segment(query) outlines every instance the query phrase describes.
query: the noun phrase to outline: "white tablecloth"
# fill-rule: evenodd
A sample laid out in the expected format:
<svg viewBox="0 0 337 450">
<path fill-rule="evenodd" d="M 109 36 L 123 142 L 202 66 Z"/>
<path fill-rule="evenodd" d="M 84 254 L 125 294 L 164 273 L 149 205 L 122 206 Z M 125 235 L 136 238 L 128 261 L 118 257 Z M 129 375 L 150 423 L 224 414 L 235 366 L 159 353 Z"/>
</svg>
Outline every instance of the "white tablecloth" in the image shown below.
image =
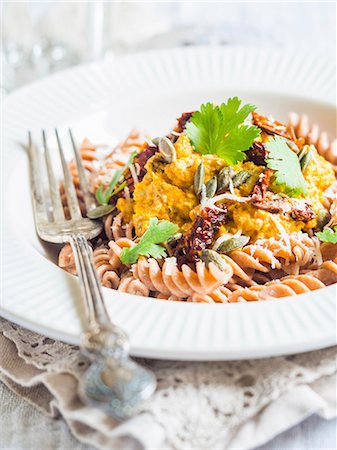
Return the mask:
<svg viewBox="0 0 337 450">
<path fill-rule="evenodd" d="M 19 398 L 0 383 L 0 449 L 31 450 L 41 449 L 56 450 L 63 450 L 67 449 L 78 450 L 93 450 L 93 448 L 79 443 L 71 434 L 63 420 L 54 420 L 44 416 L 26 402 Z M 335 419 L 327 421 L 316 416 L 312 416 L 301 424 L 276 437 L 270 442 L 255 450 L 278 450 L 285 449 L 289 450 L 330 449 L 337 449 L 336 435 L 337 423 Z"/>
</svg>

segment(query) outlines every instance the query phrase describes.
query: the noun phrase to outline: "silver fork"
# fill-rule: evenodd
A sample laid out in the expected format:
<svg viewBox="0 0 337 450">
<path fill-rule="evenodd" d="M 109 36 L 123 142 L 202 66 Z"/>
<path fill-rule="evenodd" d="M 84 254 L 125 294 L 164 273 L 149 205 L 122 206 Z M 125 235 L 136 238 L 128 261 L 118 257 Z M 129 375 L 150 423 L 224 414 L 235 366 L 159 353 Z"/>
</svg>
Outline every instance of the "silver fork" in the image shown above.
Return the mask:
<svg viewBox="0 0 337 450">
<path fill-rule="evenodd" d="M 86 313 L 86 327 L 81 336 L 81 350 L 93 361 L 80 382 L 79 393 L 84 401 L 104 410 L 119 420 L 123 419 L 135 413 L 144 401 L 152 395 L 156 387 L 154 374 L 129 358 L 129 343 L 127 335 L 110 320 L 104 303 L 100 285 L 92 260 L 90 247 L 86 241 L 99 235 L 102 230 L 102 223 L 82 217 L 75 189 L 57 129 L 55 134 L 63 171 L 65 191 L 71 219 L 66 221 L 60 195 L 59 188 L 53 169 L 45 132 L 42 130 L 42 137 L 49 189 L 50 206 L 48 215 L 44 199 L 38 148 L 33 144 L 31 133 L 29 132 L 28 152 L 29 156 L 31 188 L 36 230 L 41 239 L 54 243 L 70 243 L 73 251 Z M 69 134 L 73 149 L 82 192 L 87 212 L 96 207 L 95 202 L 90 192 L 82 161 L 70 129 Z"/>
</svg>

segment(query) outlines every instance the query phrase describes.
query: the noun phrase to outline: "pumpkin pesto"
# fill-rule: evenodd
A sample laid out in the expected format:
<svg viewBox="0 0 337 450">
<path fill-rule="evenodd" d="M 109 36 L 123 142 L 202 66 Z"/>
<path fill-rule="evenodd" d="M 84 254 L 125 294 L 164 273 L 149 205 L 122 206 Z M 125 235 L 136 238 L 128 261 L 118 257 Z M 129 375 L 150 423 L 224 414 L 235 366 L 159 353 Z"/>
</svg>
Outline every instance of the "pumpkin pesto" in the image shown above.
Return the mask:
<svg viewBox="0 0 337 450">
<path fill-rule="evenodd" d="M 117 208 L 126 215 L 126 220 L 132 219 L 137 235 L 141 235 L 147 230 L 150 217 L 167 220 L 178 225 L 182 232 L 188 231 L 194 218 L 200 210 L 200 202 L 193 189 L 193 182 L 198 166 L 202 162 L 205 169 L 205 184 L 226 165 L 226 161 L 215 154 L 204 154 L 196 153 L 187 135 L 181 135 L 174 145 L 176 152 L 176 159 L 171 163 L 165 162 L 159 152 L 150 158 L 145 167 L 147 171 L 142 181 L 136 185 L 132 200 L 120 198 L 117 203 Z M 314 227 L 316 223 L 316 217 L 307 223 L 292 218 L 283 214 L 275 214 L 255 208 L 252 204 L 247 203 L 227 202 L 229 221 L 221 226 L 220 233 L 234 233 L 241 230 L 244 235 L 250 236 L 252 241 L 262 238 L 269 238 L 279 234 L 275 220 L 279 222 L 287 233 L 296 232 Z M 305 197 L 301 194 L 299 198 L 305 198 L 310 204 L 316 215 L 322 207 L 321 200 L 324 190 L 332 184 L 335 178 L 332 166 L 315 151 L 309 164 L 303 174 L 308 186 L 308 192 Z M 239 162 L 232 168 L 237 173 L 244 170 L 250 173 L 250 178 L 242 185 L 234 190 L 236 196 L 247 197 L 251 192 L 260 175 L 265 168 L 257 165 L 253 161 Z M 273 192 L 280 192 L 280 187 L 271 182 Z M 267 136 L 263 135 L 263 141 L 267 141 Z"/>
</svg>

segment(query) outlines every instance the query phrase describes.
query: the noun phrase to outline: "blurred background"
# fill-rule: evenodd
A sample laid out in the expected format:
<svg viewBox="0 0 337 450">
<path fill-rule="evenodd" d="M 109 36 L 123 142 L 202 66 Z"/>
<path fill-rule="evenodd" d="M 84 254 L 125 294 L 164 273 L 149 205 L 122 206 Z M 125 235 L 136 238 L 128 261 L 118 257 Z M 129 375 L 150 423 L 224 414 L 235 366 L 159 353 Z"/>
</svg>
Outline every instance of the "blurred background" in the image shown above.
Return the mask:
<svg viewBox="0 0 337 450">
<path fill-rule="evenodd" d="M 2 1 L 1 6 L 2 42 L 1 50 L 2 68 L 1 89 L 5 94 L 24 84 L 51 73 L 70 66 L 114 55 L 154 48 L 194 45 L 224 45 L 233 44 L 240 45 L 271 46 L 288 49 L 297 52 L 308 52 L 327 57 L 336 58 L 336 2 L 238 2 L 230 2 L 158 1 L 154 2 L 138 1 L 93 1 L 89 2 L 67 1 L 45 1 Z"/>
</svg>

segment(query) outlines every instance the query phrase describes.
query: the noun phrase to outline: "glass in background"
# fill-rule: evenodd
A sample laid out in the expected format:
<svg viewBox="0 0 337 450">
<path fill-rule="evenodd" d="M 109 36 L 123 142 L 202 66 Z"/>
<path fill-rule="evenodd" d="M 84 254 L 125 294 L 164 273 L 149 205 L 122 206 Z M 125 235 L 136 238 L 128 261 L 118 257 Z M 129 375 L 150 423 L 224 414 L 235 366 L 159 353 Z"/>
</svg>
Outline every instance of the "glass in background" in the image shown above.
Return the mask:
<svg viewBox="0 0 337 450">
<path fill-rule="evenodd" d="M 2 48 L 3 74 L 2 87 L 7 91 L 56 71 L 84 61 L 87 53 L 87 30 L 91 28 L 91 17 L 94 17 L 89 10 L 89 4 L 84 3 L 48 1 L 23 2 L 15 3 L 7 1 L 2 3 L 1 13 L 2 17 Z"/>
<path fill-rule="evenodd" d="M 112 54 L 118 54 L 136 50 L 140 42 L 170 29 L 172 11 L 176 9 L 173 3 L 162 4 L 139 2 L 132 3 L 126 2 L 103 2 L 99 1 L 79 2 L 40 1 L 15 3 L 8 1 L 4 1 L 1 8 L 2 22 L 2 57 L 3 65 L 1 86 L 4 91 L 8 92 L 21 85 L 35 80 L 48 74 L 82 62 L 93 61 Z"/>
<path fill-rule="evenodd" d="M 147 49 L 194 45 L 239 45 L 272 46 L 287 49 L 299 53 L 308 51 L 336 58 L 336 48 L 335 34 L 336 26 L 336 7 L 335 3 L 271 2 L 214 2 L 208 1 L 202 2 L 182 1 L 133 2 L 127 1 L 94 1 L 80 2 L 40 1 L 15 3 L 7 1 L 2 3 L 3 45 L 2 44 L 3 74 L 2 85 L 7 91 L 55 71 L 83 62 L 97 60 L 104 57 Z"/>
</svg>

